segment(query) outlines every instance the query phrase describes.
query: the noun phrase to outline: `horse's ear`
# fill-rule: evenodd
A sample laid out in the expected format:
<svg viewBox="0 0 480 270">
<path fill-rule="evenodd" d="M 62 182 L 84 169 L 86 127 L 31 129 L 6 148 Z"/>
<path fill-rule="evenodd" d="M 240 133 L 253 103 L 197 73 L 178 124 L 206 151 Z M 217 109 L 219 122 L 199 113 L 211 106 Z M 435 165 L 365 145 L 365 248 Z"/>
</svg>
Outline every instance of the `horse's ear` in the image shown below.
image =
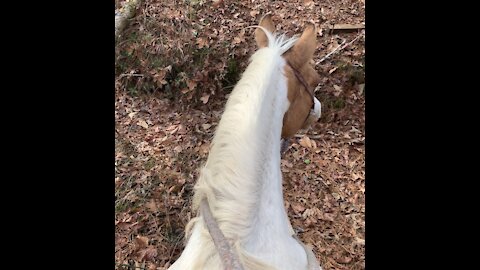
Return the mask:
<svg viewBox="0 0 480 270">
<path fill-rule="evenodd" d="M 291 64 L 298 68 L 302 67 L 306 63 L 313 58 L 313 55 L 316 48 L 316 29 L 315 24 L 309 23 L 299 39 L 296 43 L 286 55 L 286 56 Z"/>
<path fill-rule="evenodd" d="M 262 29 L 258 28 L 255 31 L 255 39 L 257 44 L 259 48 L 267 47 L 268 45 L 268 39 L 265 33 Z M 271 18 L 271 14 L 266 14 L 268 15 L 263 16 L 260 21 L 259 26 L 263 27 L 269 31 L 271 33 L 275 32 L 275 27 L 273 23 Z"/>
</svg>

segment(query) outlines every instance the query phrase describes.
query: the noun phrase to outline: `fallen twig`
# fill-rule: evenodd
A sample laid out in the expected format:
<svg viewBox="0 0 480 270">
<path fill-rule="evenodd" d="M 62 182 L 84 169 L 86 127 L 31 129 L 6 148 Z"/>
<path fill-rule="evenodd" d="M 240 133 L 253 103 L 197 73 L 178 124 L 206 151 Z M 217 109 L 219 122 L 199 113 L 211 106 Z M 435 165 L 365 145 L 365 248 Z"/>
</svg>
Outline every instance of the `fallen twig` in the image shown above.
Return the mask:
<svg viewBox="0 0 480 270">
<path fill-rule="evenodd" d="M 297 138 L 304 138 L 302 137 L 307 136 L 311 139 L 319 139 L 323 137 L 323 135 L 315 135 L 299 134 L 295 134 L 294 137 Z"/>
<path fill-rule="evenodd" d="M 332 33 L 342 31 L 357 31 L 365 28 L 365 25 L 363 24 L 336 24 L 332 26 L 332 27 L 328 29 L 330 33 Z"/>
<path fill-rule="evenodd" d="M 363 30 L 360 34 L 351 41 L 345 44 L 345 40 L 336 48 L 331 52 L 326 55 L 318 61 L 317 60 L 316 65 L 320 64 L 332 55 L 337 52 L 342 50 L 348 46 L 350 45 L 357 40 L 366 33 Z"/>
<path fill-rule="evenodd" d="M 124 74 L 119 75 L 118 79 L 120 79 L 124 77 L 144 77 L 144 75 L 142 74 L 126 73 L 122 73 Z"/>
</svg>

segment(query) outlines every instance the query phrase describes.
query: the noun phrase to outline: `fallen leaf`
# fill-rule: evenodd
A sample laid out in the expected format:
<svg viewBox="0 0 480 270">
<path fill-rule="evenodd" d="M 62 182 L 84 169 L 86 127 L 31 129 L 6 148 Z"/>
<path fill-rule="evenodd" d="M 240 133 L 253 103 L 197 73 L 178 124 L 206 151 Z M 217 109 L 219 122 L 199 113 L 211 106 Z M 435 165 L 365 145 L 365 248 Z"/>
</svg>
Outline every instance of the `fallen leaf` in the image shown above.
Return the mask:
<svg viewBox="0 0 480 270">
<path fill-rule="evenodd" d="M 301 215 L 305 209 L 306 208 L 302 205 L 297 203 L 292 203 L 291 205 L 292 209 L 296 214 Z"/>
<path fill-rule="evenodd" d="M 182 187 L 182 185 L 178 185 L 179 184 L 175 185 L 172 185 L 174 186 L 170 187 L 168 192 L 171 193 L 180 191 Z"/>
<path fill-rule="evenodd" d="M 334 219 L 334 214 L 330 213 L 323 213 L 319 218 L 323 220 L 330 221 L 332 221 L 333 223 Z"/>
<path fill-rule="evenodd" d="M 167 73 L 171 71 L 172 67 L 171 65 L 170 65 L 166 67 L 161 69 L 153 75 L 154 80 L 161 85 L 163 85 L 167 84 L 167 81 L 165 79 Z"/>
<path fill-rule="evenodd" d="M 205 154 L 208 153 L 210 147 L 209 143 L 205 143 L 203 144 L 199 147 L 200 154 L 201 153 Z"/>
<path fill-rule="evenodd" d="M 208 94 L 203 96 L 199 99 L 204 103 L 202 104 L 206 104 L 209 100 L 210 95 L 209 96 Z"/>
<path fill-rule="evenodd" d="M 356 180 L 361 178 L 362 177 L 358 174 L 354 172 L 353 172 L 351 176 L 352 176 L 352 180 Z"/>
<path fill-rule="evenodd" d="M 135 240 L 137 244 L 139 249 L 144 248 L 148 246 L 149 238 L 144 236 L 137 236 L 137 238 L 135 238 Z"/>
<path fill-rule="evenodd" d="M 187 129 L 186 128 L 184 125 L 180 124 L 178 127 L 178 129 L 177 133 L 181 135 L 185 134 L 187 133 Z"/>
<path fill-rule="evenodd" d="M 341 86 L 335 85 L 333 85 L 334 89 L 335 89 L 334 94 L 334 96 L 338 97 L 343 90 Z"/>
<path fill-rule="evenodd" d="M 312 143 L 309 137 L 307 136 L 302 137 L 299 141 L 299 144 L 304 147 L 308 148 L 312 148 Z"/>
<path fill-rule="evenodd" d="M 197 82 L 192 80 L 187 80 L 187 86 L 189 91 L 190 89 L 190 91 L 194 89 L 197 85 Z"/>
<path fill-rule="evenodd" d="M 315 208 L 307 209 L 306 209 L 302 215 L 302 216 L 305 220 L 308 216 L 309 217 L 316 215 L 319 215 L 320 211 L 318 208 L 314 207 Z"/>
<path fill-rule="evenodd" d="M 313 0 L 304 0 L 303 2 L 305 6 L 308 6 L 313 4 L 314 3 Z"/>
<path fill-rule="evenodd" d="M 219 5 L 223 3 L 224 0 L 213 0 L 212 2 L 214 3 L 212 4 L 214 7 L 218 7 Z"/>
<path fill-rule="evenodd" d="M 151 246 L 147 248 L 138 252 L 138 260 L 141 261 L 153 261 L 153 260 L 158 254 L 157 250 L 155 247 Z"/>
<path fill-rule="evenodd" d="M 365 84 L 359 84 L 358 86 L 359 90 L 358 94 L 361 95 L 363 94 L 365 88 Z"/>
<path fill-rule="evenodd" d="M 132 117 L 138 113 L 139 112 L 132 112 L 128 114 L 128 116 L 130 119 L 134 118 Z"/>
<path fill-rule="evenodd" d="M 204 38 L 197 38 L 196 43 L 200 49 L 201 48 L 208 47 L 208 40 L 207 40 Z"/>
<path fill-rule="evenodd" d="M 361 133 L 361 131 L 356 128 L 353 126 L 352 126 L 350 131 L 348 132 Z"/>
<path fill-rule="evenodd" d="M 145 204 L 145 205 L 147 208 L 148 209 L 152 212 L 158 212 L 159 209 L 158 208 L 154 199 L 151 199 L 150 201 Z"/>
<path fill-rule="evenodd" d="M 250 10 L 250 15 L 253 17 L 257 17 L 255 16 L 259 14 L 259 11 L 256 10 L 252 10 L 251 12 Z"/>
<path fill-rule="evenodd" d="M 356 243 L 356 244 L 361 245 L 365 245 L 365 240 L 361 238 L 356 237 L 355 239 Z"/>
<path fill-rule="evenodd" d="M 141 119 L 137 122 L 137 126 L 138 125 L 146 129 L 149 127 L 147 123 L 142 119 Z"/>
<path fill-rule="evenodd" d="M 347 263 L 351 262 L 352 258 L 348 256 L 344 257 L 341 257 L 336 261 L 343 264 L 349 264 Z"/>
</svg>

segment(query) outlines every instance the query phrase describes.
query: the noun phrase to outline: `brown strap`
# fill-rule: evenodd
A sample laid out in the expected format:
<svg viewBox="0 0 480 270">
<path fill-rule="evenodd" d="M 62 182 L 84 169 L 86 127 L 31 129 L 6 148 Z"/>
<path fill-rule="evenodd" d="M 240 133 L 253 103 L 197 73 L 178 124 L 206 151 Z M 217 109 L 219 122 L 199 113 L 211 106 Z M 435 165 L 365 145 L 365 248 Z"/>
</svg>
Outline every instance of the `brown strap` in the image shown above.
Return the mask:
<svg viewBox="0 0 480 270">
<path fill-rule="evenodd" d="M 303 85 L 306 91 L 310 96 L 312 99 L 313 105 L 312 105 L 313 107 L 315 103 L 314 100 L 314 96 L 313 91 L 310 90 L 307 83 L 304 78 L 299 71 L 290 64 L 291 63 L 287 61 L 287 63 L 293 71 L 296 77 Z"/>
<path fill-rule="evenodd" d="M 213 240 L 214 244 L 217 249 L 219 254 L 225 270 L 244 270 L 236 253 L 235 253 L 222 232 L 218 226 L 212 214 L 206 198 L 204 198 L 200 204 L 200 212 L 204 220 L 208 230 Z"/>
</svg>

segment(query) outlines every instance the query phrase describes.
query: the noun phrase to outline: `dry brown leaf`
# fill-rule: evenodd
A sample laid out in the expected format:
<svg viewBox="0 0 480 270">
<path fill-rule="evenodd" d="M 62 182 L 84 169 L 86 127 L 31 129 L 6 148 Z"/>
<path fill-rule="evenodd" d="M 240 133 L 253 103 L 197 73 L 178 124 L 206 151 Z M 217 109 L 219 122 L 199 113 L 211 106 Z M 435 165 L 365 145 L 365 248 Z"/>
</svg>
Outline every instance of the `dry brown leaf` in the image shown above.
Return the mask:
<svg viewBox="0 0 480 270">
<path fill-rule="evenodd" d="M 145 204 L 145 205 L 147 208 L 148 209 L 152 212 L 158 212 L 159 209 L 158 208 L 156 203 L 154 199 L 152 198 L 150 201 Z"/>
<path fill-rule="evenodd" d="M 362 95 L 364 91 L 365 87 L 365 84 L 359 84 L 358 87 L 359 91 L 358 92 L 359 95 Z"/>
<path fill-rule="evenodd" d="M 153 77 L 155 81 L 156 82 L 161 85 L 163 85 L 167 84 L 167 81 L 165 79 L 167 73 L 171 71 L 172 67 L 170 64 L 169 66 L 168 66 L 164 68 L 159 70 L 158 72 L 154 73 Z"/>
<path fill-rule="evenodd" d="M 347 264 L 352 261 L 352 258 L 348 256 L 343 256 L 339 258 L 336 261 L 343 264 Z"/>
<path fill-rule="evenodd" d="M 357 237 L 356 236 L 355 241 L 356 243 L 360 245 L 365 245 L 365 239 L 364 239 Z"/>
<path fill-rule="evenodd" d="M 137 125 L 138 125 L 146 129 L 148 129 L 149 126 L 145 120 L 141 119 L 139 119 L 138 123 L 137 121 Z"/>
<path fill-rule="evenodd" d="M 222 91 L 224 75 L 231 71 L 228 59 L 236 60 L 238 75 L 247 67 L 249 58 L 257 49 L 252 29 L 247 29 L 243 37 L 241 29 L 258 23 L 258 19 L 269 10 L 274 10 L 274 21 L 282 32 L 300 34 L 309 20 L 317 23 L 317 45 L 313 61 L 317 61 L 335 49 L 343 40 L 350 41 L 356 34 L 328 35 L 330 26 L 341 23 L 357 24 L 363 21 L 364 4 L 360 2 L 336 1 L 329 3 L 307 0 L 293 2 L 285 1 L 215 1 L 149 1 L 141 9 L 147 14 L 163 14 L 164 16 L 150 16 L 151 26 L 139 19 L 126 33 L 125 42 L 119 43 L 116 61 L 125 75 L 116 80 L 116 130 L 115 178 L 117 200 L 135 201 L 115 213 L 115 237 L 123 241 L 116 241 L 115 262 L 148 269 L 166 270 L 177 258 L 181 249 L 180 242 L 165 238 L 165 229 L 183 227 L 195 215 L 188 206 L 191 190 L 208 155 L 212 133 L 221 116 L 229 91 Z M 358 84 L 348 87 L 340 66 L 358 63 L 363 64 L 364 52 L 364 38 L 344 49 L 340 50 L 325 61 L 321 72 L 327 74 L 321 81 L 322 88 L 328 91 L 325 95 L 336 95 L 349 105 L 341 110 L 325 110 L 324 121 L 317 122 L 310 132 L 318 131 L 318 136 L 296 141 L 281 158 L 282 172 L 285 177 L 284 198 L 293 228 L 303 228 L 302 241 L 312 244 L 324 270 L 345 269 L 364 270 L 365 202 L 364 87 Z M 139 91 L 155 90 L 159 97 L 145 99 L 131 96 L 124 92 L 132 87 Z M 135 251 L 138 232 L 149 239 L 146 247 Z M 140 117 L 148 124 L 148 129 L 137 127 Z M 153 156 L 158 162 L 152 169 L 147 166 Z M 162 67 L 171 64 L 176 67 L 174 72 Z M 141 33 L 136 40 L 129 37 L 131 33 Z M 166 97 L 170 90 L 179 98 Z M 178 150 L 185 154 L 179 163 Z M 169 216 L 158 219 L 158 212 Z M 117 139 L 124 141 L 117 149 Z M 298 202 L 291 209 L 289 202 Z M 345 155 L 345 148 L 350 148 L 350 153 Z M 206 53 L 205 47 L 216 54 Z M 153 114 L 140 113 L 144 109 Z M 343 90 L 333 88 L 334 83 Z M 344 138 L 345 131 L 351 138 Z M 356 130 L 348 130 L 354 125 Z M 167 99 L 167 103 L 158 102 Z M 307 159 L 311 164 L 305 165 Z"/>
<path fill-rule="evenodd" d="M 197 85 L 197 82 L 193 80 L 187 80 L 187 86 L 189 91 L 190 89 L 190 91 L 194 89 Z"/>
<path fill-rule="evenodd" d="M 305 210 L 302 215 L 302 216 L 305 220 L 307 217 L 311 217 L 320 215 L 321 212 L 320 211 L 318 208 L 314 207 L 315 208 L 310 208 Z"/>
<path fill-rule="evenodd" d="M 314 4 L 314 1 L 312 0 L 303 0 L 303 2 L 305 6 L 309 6 Z"/>
<path fill-rule="evenodd" d="M 208 153 L 210 145 L 209 143 L 203 143 L 199 148 L 199 152 L 204 154 Z"/>
<path fill-rule="evenodd" d="M 186 134 L 187 132 L 187 130 L 185 126 L 181 124 L 178 126 L 178 131 L 176 132 L 180 135 Z"/>
<path fill-rule="evenodd" d="M 316 149 L 317 148 L 317 144 L 315 140 L 311 140 L 312 148 L 312 149 Z"/>
<path fill-rule="evenodd" d="M 138 257 L 139 261 L 153 261 L 154 258 L 158 255 L 156 247 L 150 246 L 149 247 L 138 252 Z"/>
<path fill-rule="evenodd" d="M 139 112 L 132 112 L 128 114 L 128 117 L 131 119 Z"/>
<path fill-rule="evenodd" d="M 203 96 L 199 99 L 204 103 L 202 104 L 205 104 L 209 101 L 210 95 L 207 94 Z"/>
<path fill-rule="evenodd" d="M 149 238 L 145 236 L 140 236 L 140 235 L 135 238 L 135 242 L 137 243 L 139 249 L 144 248 L 148 246 Z"/>
<path fill-rule="evenodd" d="M 305 209 L 305 208 L 302 204 L 296 203 L 292 203 L 291 205 L 292 209 L 296 214 L 301 215 Z"/>
<path fill-rule="evenodd" d="M 222 4 L 224 0 L 213 0 L 212 3 L 213 6 L 216 7 L 217 7 Z"/>
<path fill-rule="evenodd" d="M 333 223 L 334 219 L 334 214 L 330 213 L 324 213 L 320 215 L 319 214 L 319 219 L 325 220 L 328 221 L 332 221 Z"/>
<path fill-rule="evenodd" d="M 208 47 L 208 40 L 204 38 L 200 38 L 202 37 L 198 38 L 197 37 L 196 43 L 200 49 L 201 48 Z"/>
<path fill-rule="evenodd" d="M 338 97 L 341 93 L 343 91 L 342 87 L 334 84 L 333 87 L 335 91 L 334 92 L 334 96 Z"/>
<path fill-rule="evenodd" d="M 307 148 L 311 149 L 312 147 L 312 142 L 308 136 L 306 136 L 302 137 L 299 141 L 299 144 L 304 147 Z"/>
</svg>

